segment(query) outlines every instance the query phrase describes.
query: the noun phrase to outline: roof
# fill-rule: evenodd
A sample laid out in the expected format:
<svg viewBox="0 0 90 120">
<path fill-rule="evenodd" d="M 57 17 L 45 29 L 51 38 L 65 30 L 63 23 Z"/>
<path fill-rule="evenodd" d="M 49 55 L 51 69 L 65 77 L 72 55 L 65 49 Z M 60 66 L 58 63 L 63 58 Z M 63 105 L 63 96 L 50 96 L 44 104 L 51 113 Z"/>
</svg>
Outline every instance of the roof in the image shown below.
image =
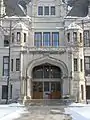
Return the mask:
<svg viewBox="0 0 90 120">
<path fill-rule="evenodd" d="M 73 7 L 67 16 L 72 16 L 83 17 L 87 16 L 88 12 L 88 10 L 89 0 L 72 0 L 75 1 L 73 5 Z"/>
<path fill-rule="evenodd" d="M 26 5 L 32 0 L 4 0 L 4 1 L 6 8 L 6 14 L 9 16 L 17 15 L 20 16 L 25 16 L 26 10 Z"/>
</svg>

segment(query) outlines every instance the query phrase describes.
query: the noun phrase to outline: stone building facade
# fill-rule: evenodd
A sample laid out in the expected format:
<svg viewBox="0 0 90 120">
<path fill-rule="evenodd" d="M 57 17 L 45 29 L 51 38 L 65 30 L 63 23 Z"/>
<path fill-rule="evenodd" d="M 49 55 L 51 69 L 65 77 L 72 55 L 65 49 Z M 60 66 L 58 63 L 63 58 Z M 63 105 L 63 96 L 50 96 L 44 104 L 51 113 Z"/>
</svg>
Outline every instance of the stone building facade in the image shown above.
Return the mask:
<svg viewBox="0 0 90 120">
<path fill-rule="evenodd" d="M 7 85 L 8 75 L 10 75 L 8 91 L 8 99 L 13 101 L 19 98 L 26 98 L 27 95 L 29 99 L 61 99 L 67 97 L 72 98 L 81 102 L 86 101 L 86 86 L 89 85 L 89 75 L 87 79 L 85 72 L 85 68 L 89 65 L 84 64 L 86 59 L 84 60 L 85 55 L 89 57 L 89 47 L 84 47 L 85 39 L 84 35 L 85 35 L 84 29 L 88 29 L 88 24 L 86 27 L 86 23 L 89 24 L 89 18 L 67 17 L 67 13 L 68 13 L 66 4 L 61 1 L 63 0 L 34 0 L 27 5 L 27 16 L 22 17 L 18 16 L 6 17 L 1 20 L 0 36 L 1 40 L 0 45 L 0 101 L 5 103 L 7 96 Z M 10 64 L 10 71 L 9 73 L 9 66 Z M 10 59 L 8 58 L 10 54 Z"/>
</svg>

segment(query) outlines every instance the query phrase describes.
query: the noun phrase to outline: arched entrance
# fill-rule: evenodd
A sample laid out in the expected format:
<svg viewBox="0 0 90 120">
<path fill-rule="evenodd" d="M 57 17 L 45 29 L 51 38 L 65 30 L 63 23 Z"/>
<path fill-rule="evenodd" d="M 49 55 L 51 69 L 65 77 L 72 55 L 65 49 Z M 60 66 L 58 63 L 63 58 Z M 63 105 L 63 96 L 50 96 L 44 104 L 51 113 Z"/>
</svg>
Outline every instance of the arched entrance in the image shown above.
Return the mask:
<svg viewBox="0 0 90 120">
<path fill-rule="evenodd" d="M 60 68 L 54 65 L 47 63 L 45 63 L 34 67 L 32 71 L 32 83 L 33 97 L 32 95 L 33 99 L 60 99 L 62 94 L 61 87 L 61 82 L 62 72 Z"/>
<path fill-rule="evenodd" d="M 26 89 L 27 96 L 28 96 L 32 99 L 46 99 L 50 98 L 55 99 L 61 98 L 64 94 L 68 93 L 69 87 L 68 80 L 67 76 L 68 78 L 68 69 L 66 65 L 63 61 L 57 59 L 49 56 L 44 56 L 46 57 L 40 57 L 42 58 L 35 59 L 29 62 L 28 66 L 27 64 L 26 75 L 28 76 Z"/>
</svg>

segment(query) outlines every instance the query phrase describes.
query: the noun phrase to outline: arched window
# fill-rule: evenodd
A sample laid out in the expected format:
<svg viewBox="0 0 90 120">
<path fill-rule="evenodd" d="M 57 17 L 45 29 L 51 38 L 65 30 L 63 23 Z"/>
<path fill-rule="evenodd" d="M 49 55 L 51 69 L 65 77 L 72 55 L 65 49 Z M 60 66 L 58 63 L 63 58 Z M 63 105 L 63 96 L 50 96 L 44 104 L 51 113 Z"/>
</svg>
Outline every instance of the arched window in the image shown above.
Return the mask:
<svg viewBox="0 0 90 120">
<path fill-rule="evenodd" d="M 54 66 L 50 64 L 43 64 L 38 66 L 37 66 L 33 69 L 32 74 L 33 78 L 61 78 L 62 73 L 60 68 L 56 66 Z"/>
</svg>

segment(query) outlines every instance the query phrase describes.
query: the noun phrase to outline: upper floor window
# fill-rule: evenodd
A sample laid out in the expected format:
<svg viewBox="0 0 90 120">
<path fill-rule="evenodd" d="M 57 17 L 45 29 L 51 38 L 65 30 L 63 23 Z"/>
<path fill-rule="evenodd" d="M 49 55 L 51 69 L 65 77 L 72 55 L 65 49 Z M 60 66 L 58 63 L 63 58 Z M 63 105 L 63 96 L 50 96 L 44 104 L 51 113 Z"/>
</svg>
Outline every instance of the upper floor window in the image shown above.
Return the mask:
<svg viewBox="0 0 90 120">
<path fill-rule="evenodd" d="M 19 32 L 17 32 L 17 42 L 20 42 L 21 38 L 21 33 Z"/>
<path fill-rule="evenodd" d="M 43 15 L 43 6 L 38 6 L 38 15 Z"/>
<path fill-rule="evenodd" d="M 18 57 L 16 60 L 16 71 L 20 71 L 20 59 Z"/>
<path fill-rule="evenodd" d="M 24 42 L 26 42 L 26 33 L 24 33 Z"/>
<path fill-rule="evenodd" d="M 86 47 L 90 47 L 90 39 L 89 34 L 89 30 L 85 30 L 84 33 L 84 46 Z"/>
<path fill-rule="evenodd" d="M 86 77 L 88 75 L 90 75 L 90 56 L 85 56 L 84 60 L 85 58 L 84 62 L 85 60 L 85 73 Z"/>
<path fill-rule="evenodd" d="M 44 15 L 49 15 L 49 6 L 45 6 L 44 9 Z"/>
<path fill-rule="evenodd" d="M 4 35 L 4 47 L 5 47 L 9 46 L 9 42 L 10 38 L 9 35 Z"/>
<path fill-rule="evenodd" d="M 34 37 L 34 45 L 38 47 L 42 46 L 42 32 L 35 32 Z"/>
<path fill-rule="evenodd" d="M 12 44 L 14 41 L 14 33 L 12 33 Z"/>
<path fill-rule="evenodd" d="M 77 58 L 74 58 L 74 71 L 78 71 L 78 62 Z"/>
<path fill-rule="evenodd" d="M 50 32 L 44 32 L 43 35 L 43 46 L 50 46 Z"/>
<path fill-rule="evenodd" d="M 13 71 L 13 59 L 11 59 L 11 71 Z"/>
<path fill-rule="evenodd" d="M 80 67 L 81 73 L 83 70 L 83 61 L 84 60 L 80 59 Z"/>
<path fill-rule="evenodd" d="M 9 70 L 9 57 L 7 56 L 3 56 L 3 76 L 8 76 Z"/>
<path fill-rule="evenodd" d="M 56 46 L 54 47 L 59 46 L 59 32 L 52 32 L 52 46 Z"/>
<path fill-rule="evenodd" d="M 82 43 L 82 33 L 80 33 L 80 43 Z"/>
<path fill-rule="evenodd" d="M 67 39 L 69 43 L 70 41 L 70 33 L 67 33 Z"/>
<path fill-rule="evenodd" d="M 77 32 L 73 32 L 73 39 L 75 43 L 77 40 Z"/>
<path fill-rule="evenodd" d="M 55 6 L 51 6 L 51 15 L 55 15 Z"/>
</svg>

